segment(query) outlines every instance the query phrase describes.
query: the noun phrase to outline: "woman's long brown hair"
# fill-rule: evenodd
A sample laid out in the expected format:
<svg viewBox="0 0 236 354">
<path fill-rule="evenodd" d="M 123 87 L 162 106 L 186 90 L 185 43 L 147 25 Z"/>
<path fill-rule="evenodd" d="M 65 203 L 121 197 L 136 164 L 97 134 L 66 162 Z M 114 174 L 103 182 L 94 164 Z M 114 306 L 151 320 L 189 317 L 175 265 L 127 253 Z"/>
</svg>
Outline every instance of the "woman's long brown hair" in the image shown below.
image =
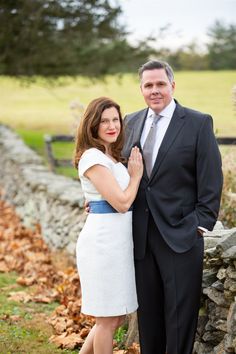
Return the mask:
<svg viewBox="0 0 236 354">
<path fill-rule="evenodd" d="M 111 149 L 110 154 L 118 161 L 123 161 L 121 156 L 121 152 L 123 147 L 124 139 L 124 133 L 123 122 L 120 107 L 118 104 L 109 98 L 105 97 L 100 97 L 90 102 L 83 116 L 78 128 L 77 133 L 75 140 L 74 165 L 76 169 L 78 167 L 78 163 L 84 151 L 90 148 L 96 148 L 100 150 L 105 153 L 105 146 L 100 143 L 98 136 L 98 130 L 101 119 L 101 116 L 104 110 L 108 108 L 115 107 L 118 111 L 120 122 L 121 127 L 119 136 L 115 142 L 111 144 Z"/>
</svg>

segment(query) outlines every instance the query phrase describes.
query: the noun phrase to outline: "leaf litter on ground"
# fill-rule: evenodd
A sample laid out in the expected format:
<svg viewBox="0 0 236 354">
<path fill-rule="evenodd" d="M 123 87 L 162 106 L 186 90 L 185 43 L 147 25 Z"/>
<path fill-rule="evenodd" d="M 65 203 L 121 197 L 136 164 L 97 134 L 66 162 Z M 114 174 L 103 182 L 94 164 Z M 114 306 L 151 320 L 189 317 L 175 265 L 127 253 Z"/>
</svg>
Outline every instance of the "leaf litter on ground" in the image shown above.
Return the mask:
<svg viewBox="0 0 236 354">
<path fill-rule="evenodd" d="M 57 265 L 61 262 L 54 262 L 55 259 L 54 254 L 44 242 L 39 224 L 35 224 L 34 229 L 26 228 L 12 206 L 0 199 L 0 272 L 6 273 L 14 271 L 18 273 L 17 284 L 27 287 L 30 287 L 30 291 L 10 291 L 9 300 L 26 303 L 35 302 L 48 304 L 56 301 L 60 304 L 53 312 L 46 321 L 53 327 L 54 333 L 48 340 L 54 344 L 59 348 L 68 349 L 80 348 L 95 322 L 93 317 L 81 314 L 81 296 L 79 276 L 76 269 L 72 263 L 63 268 Z M 119 354 L 137 354 L 140 352 L 138 343 L 134 343 L 128 348 L 120 350 L 114 340 L 114 353 Z M 9 318 L 5 315 L 5 319 L 17 322 L 21 318 L 17 314 Z M 4 316 L 0 319 L 5 320 Z"/>
</svg>

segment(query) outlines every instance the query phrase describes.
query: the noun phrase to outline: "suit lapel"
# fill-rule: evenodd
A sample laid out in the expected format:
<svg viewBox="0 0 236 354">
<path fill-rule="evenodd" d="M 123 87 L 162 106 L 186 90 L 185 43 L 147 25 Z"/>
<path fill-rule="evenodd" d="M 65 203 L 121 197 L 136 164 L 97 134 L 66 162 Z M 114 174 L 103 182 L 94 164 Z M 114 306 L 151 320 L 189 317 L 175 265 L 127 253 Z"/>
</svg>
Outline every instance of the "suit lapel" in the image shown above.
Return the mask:
<svg viewBox="0 0 236 354">
<path fill-rule="evenodd" d="M 183 107 L 181 107 L 178 103 L 170 122 L 158 152 L 156 160 L 154 164 L 152 172 L 149 181 L 151 181 L 158 170 L 169 149 L 185 123 L 185 118 L 184 120 L 185 115 Z"/>
<path fill-rule="evenodd" d="M 136 145 L 140 148 L 141 148 L 140 141 L 141 136 L 143 128 L 145 121 L 147 115 L 148 109 L 144 109 L 146 110 L 141 111 L 139 115 L 135 121 L 135 124 L 133 128 L 133 135 L 132 142 L 133 140 L 132 146 Z"/>
<path fill-rule="evenodd" d="M 130 146 L 136 146 L 140 149 L 141 153 L 142 151 L 141 143 L 140 142 L 143 129 L 148 111 L 148 108 L 139 113 L 139 116 L 136 118 L 135 123 L 133 127 L 132 141 L 132 145 Z M 143 177 L 147 180 L 148 180 L 148 176 L 145 168 L 144 166 L 144 170 Z"/>
</svg>

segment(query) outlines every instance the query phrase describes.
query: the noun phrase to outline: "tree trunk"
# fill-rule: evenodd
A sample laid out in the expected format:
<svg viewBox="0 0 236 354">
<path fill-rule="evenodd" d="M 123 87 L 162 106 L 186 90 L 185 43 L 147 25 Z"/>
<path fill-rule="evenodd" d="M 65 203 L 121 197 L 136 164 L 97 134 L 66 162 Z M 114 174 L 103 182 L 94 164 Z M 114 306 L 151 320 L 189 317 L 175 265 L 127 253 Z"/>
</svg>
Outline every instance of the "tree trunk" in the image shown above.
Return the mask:
<svg viewBox="0 0 236 354">
<path fill-rule="evenodd" d="M 136 311 L 135 313 L 128 316 L 128 321 L 129 323 L 128 330 L 125 343 L 126 347 L 128 347 L 132 345 L 132 343 L 139 343 L 138 328 L 137 315 Z"/>
</svg>

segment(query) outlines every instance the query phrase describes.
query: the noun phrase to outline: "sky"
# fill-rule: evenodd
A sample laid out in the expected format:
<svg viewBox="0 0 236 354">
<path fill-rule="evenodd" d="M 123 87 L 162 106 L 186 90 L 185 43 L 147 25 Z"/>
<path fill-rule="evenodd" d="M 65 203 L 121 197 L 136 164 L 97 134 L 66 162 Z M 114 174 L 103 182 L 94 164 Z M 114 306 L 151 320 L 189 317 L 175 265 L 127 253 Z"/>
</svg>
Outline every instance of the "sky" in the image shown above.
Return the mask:
<svg viewBox="0 0 236 354">
<path fill-rule="evenodd" d="M 121 5 L 123 12 L 122 21 L 130 33 L 128 37 L 132 44 L 150 35 L 157 38 L 155 45 L 158 48 L 164 44 L 168 47 L 173 48 L 177 48 L 194 40 L 203 48 L 207 40 L 207 29 L 214 24 L 216 20 L 222 21 L 225 25 L 232 24 L 236 24 L 236 0 L 148 0 L 120 0 L 116 2 Z M 164 39 L 160 38 L 159 29 L 164 27 L 169 24 L 168 34 Z"/>
</svg>

